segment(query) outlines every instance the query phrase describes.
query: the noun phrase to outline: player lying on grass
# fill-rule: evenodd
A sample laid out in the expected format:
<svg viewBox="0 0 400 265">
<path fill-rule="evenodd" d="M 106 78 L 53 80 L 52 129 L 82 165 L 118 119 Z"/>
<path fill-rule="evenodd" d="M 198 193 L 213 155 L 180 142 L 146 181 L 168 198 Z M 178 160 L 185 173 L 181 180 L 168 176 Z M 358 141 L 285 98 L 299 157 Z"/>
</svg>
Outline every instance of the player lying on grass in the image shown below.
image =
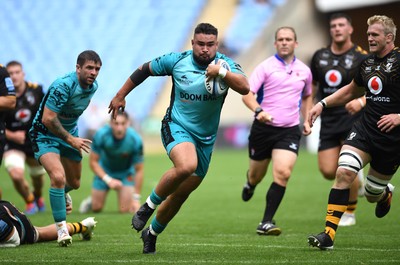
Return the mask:
<svg viewBox="0 0 400 265">
<path fill-rule="evenodd" d="M 27 216 L 17 209 L 14 205 L 7 201 L 0 200 L 0 247 L 15 247 L 24 244 L 31 244 L 39 242 L 50 241 L 57 240 L 58 236 L 56 226 L 53 224 L 43 227 L 33 226 Z M 96 225 L 97 221 L 94 220 L 94 217 L 89 217 L 80 222 L 67 223 L 68 231 L 70 235 L 76 234 L 80 234 L 80 237 L 84 240 L 91 240 L 93 230 Z"/>
</svg>

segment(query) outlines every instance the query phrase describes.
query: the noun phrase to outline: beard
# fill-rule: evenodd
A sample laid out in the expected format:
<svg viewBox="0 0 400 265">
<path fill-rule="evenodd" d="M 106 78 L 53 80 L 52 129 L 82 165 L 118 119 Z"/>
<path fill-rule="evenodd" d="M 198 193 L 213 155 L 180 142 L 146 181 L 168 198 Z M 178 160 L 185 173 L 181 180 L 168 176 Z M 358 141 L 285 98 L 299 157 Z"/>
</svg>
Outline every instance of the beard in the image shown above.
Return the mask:
<svg viewBox="0 0 400 265">
<path fill-rule="evenodd" d="M 207 66 L 214 60 L 215 56 L 213 58 L 207 57 L 198 56 L 193 53 L 193 57 L 196 62 L 197 63 L 202 66 Z"/>
</svg>

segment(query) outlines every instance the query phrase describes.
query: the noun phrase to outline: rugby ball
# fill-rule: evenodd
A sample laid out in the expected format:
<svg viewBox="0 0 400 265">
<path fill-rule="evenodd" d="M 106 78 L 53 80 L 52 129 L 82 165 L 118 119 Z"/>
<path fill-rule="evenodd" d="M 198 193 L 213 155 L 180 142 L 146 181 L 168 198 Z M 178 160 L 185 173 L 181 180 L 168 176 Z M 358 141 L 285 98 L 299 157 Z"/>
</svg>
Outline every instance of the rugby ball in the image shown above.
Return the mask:
<svg viewBox="0 0 400 265">
<path fill-rule="evenodd" d="M 205 87 L 208 93 L 215 96 L 219 96 L 223 95 L 227 93 L 229 87 L 220 76 L 211 79 L 207 81 L 207 78 L 205 78 Z M 214 59 L 210 64 L 212 65 L 217 63 L 218 64 L 225 68 L 226 70 L 230 71 L 230 67 L 228 63 L 225 60 L 221 59 Z"/>
</svg>

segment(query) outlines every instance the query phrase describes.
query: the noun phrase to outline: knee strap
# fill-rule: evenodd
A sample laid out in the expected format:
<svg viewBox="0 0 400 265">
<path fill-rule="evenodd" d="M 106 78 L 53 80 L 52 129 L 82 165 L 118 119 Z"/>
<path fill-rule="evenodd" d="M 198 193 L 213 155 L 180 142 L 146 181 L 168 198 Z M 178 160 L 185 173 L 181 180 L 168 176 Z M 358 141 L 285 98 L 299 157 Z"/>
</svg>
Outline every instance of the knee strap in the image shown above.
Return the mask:
<svg viewBox="0 0 400 265">
<path fill-rule="evenodd" d="M 358 173 L 363 166 L 363 162 L 360 156 L 355 152 L 351 150 L 344 150 L 339 154 L 338 166 L 354 172 Z"/>
<path fill-rule="evenodd" d="M 378 178 L 371 175 L 368 175 L 366 178 L 365 189 L 366 195 L 374 197 L 377 197 L 381 195 L 385 190 L 389 182 L 389 180 L 383 180 Z"/>
</svg>

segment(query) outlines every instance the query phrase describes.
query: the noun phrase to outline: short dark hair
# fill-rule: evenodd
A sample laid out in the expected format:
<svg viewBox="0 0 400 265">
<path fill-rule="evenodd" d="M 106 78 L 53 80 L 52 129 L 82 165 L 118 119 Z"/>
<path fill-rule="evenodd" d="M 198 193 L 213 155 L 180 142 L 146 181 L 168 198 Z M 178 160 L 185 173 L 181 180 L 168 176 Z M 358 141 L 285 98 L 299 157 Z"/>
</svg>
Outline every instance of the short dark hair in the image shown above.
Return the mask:
<svg viewBox="0 0 400 265">
<path fill-rule="evenodd" d="M 330 16 L 329 21 L 330 22 L 335 19 L 341 18 L 345 18 L 349 23 L 350 25 L 352 24 L 352 20 L 350 16 L 348 14 L 344 13 L 340 13 L 342 12 L 338 13 L 334 13 Z"/>
<path fill-rule="evenodd" d="M 218 29 L 212 25 L 208 23 L 202 23 L 198 24 L 194 31 L 194 34 L 201 34 L 201 33 L 209 35 L 214 35 L 218 37 Z"/>
<path fill-rule="evenodd" d="M 19 61 L 13 60 L 9 62 L 8 62 L 6 66 L 6 68 L 10 67 L 11 66 L 20 66 L 22 69 L 22 65 Z"/>
<path fill-rule="evenodd" d="M 86 61 L 93 61 L 96 63 L 100 63 L 101 66 L 102 64 L 102 62 L 99 55 L 94 51 L 92 50 L 85 50 L 78 55 L 77 62 L 78 65 L 82 66 L 84 65 Z"/>
</svg>

